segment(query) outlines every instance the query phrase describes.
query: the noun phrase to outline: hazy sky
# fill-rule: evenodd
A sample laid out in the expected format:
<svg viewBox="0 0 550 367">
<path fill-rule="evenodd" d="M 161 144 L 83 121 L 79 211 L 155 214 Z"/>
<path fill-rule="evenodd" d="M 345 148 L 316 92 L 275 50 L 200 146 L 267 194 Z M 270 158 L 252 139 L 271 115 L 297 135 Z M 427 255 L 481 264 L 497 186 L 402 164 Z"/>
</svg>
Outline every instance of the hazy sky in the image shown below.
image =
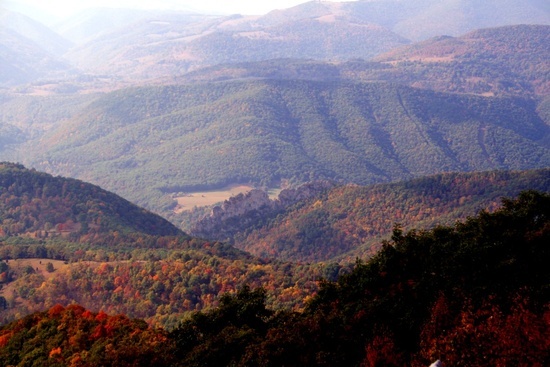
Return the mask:
<svg viewBox="0 0 550 367">
<path fill-rule="evenodd" d="M 56 16 L 61 17 L 69 15 L 85 8 L 94 7 L 108 7 L 158 9 L 193 9 L 203 11 L 215 11 L 223 13 L 262 14 L 274 9 L 279 9 L 286 8 L 308 1 L 302 0 L 231 0 L 227 1 L 219 0 L 202 0 L 198 1 L 194 0 L 12 0 L 9 2 L 30 5 L 44 11 Z"/>
</svg>

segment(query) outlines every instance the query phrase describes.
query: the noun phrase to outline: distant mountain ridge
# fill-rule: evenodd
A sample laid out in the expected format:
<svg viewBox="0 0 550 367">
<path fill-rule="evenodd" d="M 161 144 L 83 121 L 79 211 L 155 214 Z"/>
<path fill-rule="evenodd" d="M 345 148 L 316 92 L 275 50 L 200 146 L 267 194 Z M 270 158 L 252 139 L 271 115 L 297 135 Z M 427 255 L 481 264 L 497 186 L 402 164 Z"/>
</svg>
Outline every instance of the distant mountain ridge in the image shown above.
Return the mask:
<svg viewBox="0 0 550 367">
<path fill-rule="evenodd" d="M 456 36 L 481 28 L 523 24 L 543 24 L 550 25 L 550 7 L 545 0 L 489 0 L 481 2 L 473 0 L 367 0 L 338 2 L 324 1 L 310 1 L 285 9 L 275 10 L 259 18 L 256 22 L 263 26 L 271 26 L 291 21 L 313 18 L 339 17 L 370 24 L 376 24 L 392 31 L 407 39 L 418 41 L 441 35 Z"/>
<path fill-rule="evenodd" d="M 61 55 L 65 53 L 71 46 L 71 42 L 65 39 L 47 27 L 19 13 L 10 11 L 0 6 L 0 63 L 2 67 L 0 71 L 0 86 L 10 86 L 34 82 L 46 76 L 63 77 L 73 72 L 72 68 L 69 63 L 61 59 Z"/>
<path fill-rule="evenodd" d="M 354 58 L 370 58 L 401 45 L 442 35 L 456 36 L 482 28 L 527 24 L 550 25 L 550 10 L 544 0 L 490 0 L 481 2 L 470 0 L 415 0 L 411 1 L 389 0 L 383 1 L 326 2 L 311 1 L 286 9 L 276 10 L 262 16 L 245 16 L 235 15 L 202 21 L 197 16 L 194 23 L 184 23 L 168 14 L 159 13 L 132 25 L 114 30 L 71 51 L 67 56 L 76 65 L 84 69 L 96 72 L 130 76 L 134 78 L 148 78 L 164 75 L 176 75 L 202 67 L 225 63 L 266 60 L 276 58 L 310 58 L 333 61 Z M 117 16 L 113 11 L 104 17 Z M 104 56 L 100 61 L 97 55 Z"/>
<path fill-rule="evenodd" d="M 119 29 L 148 20 L 151 21 L 155 20 L 167 22 L 188 19 L 196 22 L 219 17 L 215 16 L 199 14 L 193 12 L 160 10 L 152 10 L 113 8 L 92 8 L 83 11 L 59 23 L 53 27 L 56 32 L 70 40 L 76 44 L 81 44 L 93 38 L 99 37 L 103 34 L 111 33 Z"/>
<path fill-rule="evenodd" d="M 259 78 L 268 79 L 297 79 L 335 81 L 339 80 L 362 81 L 385 81 L 444 92 L 490 95 L 541 96 L 550 94 L 550 84 L 548 75 L 550 68 L 550 52 L 547 46 L 550 41 L 550 25 L 516 25 L 494 28 L 480 29 L 458 37 L 443 36 L 401 47 L 377 56 L 370 61 L 358 59 L 341 62 L 329 62 L 317 60 L 289 59 L 276 59 L 258 62 L 222 64 L 190 72 L 176 78 L 176 82 L 183 83 Z"/>
<path fill-rule="evenodd" d="M 258 26 L 255 17 L 233 16 L 198 22 L 196 16 L 175 17 L 166 15 L 155 18 L 149 18 L 100 36 L 71 50 L 66 56 L 73 64 L 84 70 L 96 73 L 117 75 L 140 79 L 148 79 L 170 75 L 178 75 L 197 68 L 222 63 L 265 60 L 284 57 L 314 58 L 328 60 L 343 60 L 356 57 L 370 58 L 397 46 L 407 44 L 407 40 L 380 26 L 337 17 L 319 19 L 309 18 L 277 24 L 267 27 Z"/>
<path fill-rule="evenodd" d="M 8 10 L 4 8 L 0 5 L 0 29 L 10 30 L 30 40 L 45 51 L 53 56 L 60 57 L 72 46 L 72 42 L 57 33 L 46 26 L 20 13 Z"/>
<path fill-rule="evenodd" d="M 410 46 L 406 46 L 376 57 L 375 60 L 397 66 L 394 76 L 387 79 L 426 88 L 466 93 L 471 92 L 493 94 L 498 91 L 520 95 L 527 94 L 550 95 L 550 50 L 547 46 L 550 42 L 550 25 L 517 25 L 510 26 L 477 30 L 459 37 L 439 37 Z"/>
<path fill-rule="evenodd" d="M 309 58 L 328 61 L 343 61 L 355 58 L 368 59 L 411 42 L 444 35 L 457 36 L 482 28 L 528 24 L 550 25 L 550 10 L 545 0 L 489 0 L 481 2 L 470 0 L 411 0 L 327 2 L 314 1 L 256 16 L 217 16 L 177 11 L 147 11 L 132 9 L 90 9 L 53 28 L 67 39 L 21 15 L 13 13 L 8 22 L 42 47 L 52 51 L 58 58 L 62 53 L 74 69 L 110 78 L 114 81 L 124 79 L 134 83 L 175 76 L 204 67 L 225 63 L 262 61 L 278 58 Z M 65 53 L 73 41 L 78 44 Z M 25 83 L 34 79 L 22 79 L 17 83 Z M 59 75 L 52 74 L 57 80 Z"/>
<path fill-rule="evenodd" d="M 2 65 L 0 72 L 0 85 L 5 86 L 12 86 L 37 81 L 47 76 L 65 76 L 71 73 L 71 66 L 66 62 L 50 54 L 42 48 L 30 40 L 11 30 L 0 28 L 0 61 Z"/>
</svg>

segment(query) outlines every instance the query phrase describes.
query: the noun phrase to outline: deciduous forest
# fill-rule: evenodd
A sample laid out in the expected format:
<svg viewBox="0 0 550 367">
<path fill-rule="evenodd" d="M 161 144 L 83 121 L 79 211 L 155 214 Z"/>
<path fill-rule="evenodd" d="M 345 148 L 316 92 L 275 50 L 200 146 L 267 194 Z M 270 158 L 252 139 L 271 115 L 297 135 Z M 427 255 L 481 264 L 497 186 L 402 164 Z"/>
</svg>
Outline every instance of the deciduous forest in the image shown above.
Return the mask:
<svg viewBox="0 0 550 367">
<path fill-rule="evenodd" d="M 26 365 L 25 360 L 39 361 L 44 366 L 94 365 L 121 366 L 141 365 L 174 366 L 256 366 L 351 365 L 374 366 L 425 366 L 438 359 L 447 365 L 546 365 L 550 360 L 550 317 L 547 285 L 550 277 L 547 265 L 550 239 L 550 195 L 528 190 L 514 199 L 504 199 L 502 208 L 493 213 L 486 212 L 450 227 L 441 226 L 428 231 L 404 231 L 396 227 L 391 238 L 384 242 L 381 251 L 368 261 L 357 261 L 352 270 L 335 281 L 323 280 L 316 295 L 309 299 L 303 311 L 275 310 L 266 306 L 266 289 L 243 286 L 238 291 L 221 296 L 217 309 L 196 312 L 181 321 L 169 332 L 152 328 L 142 321 L 87 311 L 79 306 L 54 306 L 48 311 L 33 314 L 0 328 L 0 360 L 3 365 Z"/>
</svg>

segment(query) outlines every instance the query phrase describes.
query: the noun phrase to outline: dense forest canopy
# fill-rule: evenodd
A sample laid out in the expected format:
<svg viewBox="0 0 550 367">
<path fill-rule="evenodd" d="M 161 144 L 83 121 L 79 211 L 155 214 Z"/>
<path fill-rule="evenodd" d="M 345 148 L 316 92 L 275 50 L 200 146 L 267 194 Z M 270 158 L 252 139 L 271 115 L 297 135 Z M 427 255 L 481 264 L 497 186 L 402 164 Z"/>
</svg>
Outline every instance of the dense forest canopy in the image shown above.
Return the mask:
<svg viewBox="0 0 550 367">
<path fill-rule="evenodd" d="M 19 156 L 30 165 L 58 174 L 76 177 L 95 183 L 165 216 L 171 215 L 176 204 L 172 197 L 175 193 L 217 188 L 230 184 L 247 184 L 277 188 L 284 182 L 298 184 L 317 179 L 330 179 L 363 185 L 398 180 L 443 172 L 544 168 L 550 163 L 549 127 L 539 114 L 536 101 L 517 97 L 486 97 L 433 92 L 385 83 L 366 83 L 289 80 L 243 80 L 201 84 L 135 88 L 118 91 L 96 99 L 69 121 L 52 129 L 38 141 L 30 140 L 20 146 Z"/>
<path fill-rule="evenodd" d="M 308 184 L 293 190 L 282 190 L 278 200 L 260 202 L 256 196 L 237 196 L 221 205 L 228 210 L 217 215 L 213 213 L 201 220 L 195 221 L 189 233 L 199 237 L 228 242 L 243 250 L 260 257 L 282 259 L 289 261 L 327 261 L 352 262 L 356 258 L 366 258 L 378 250 L 381 240 L 390 236 L 395 223 L 399 223 L 405 229 L 428 229 L 438 225 L 448 225 L 476 214 L 481 209 L 494 210 L 499 206 L 501 198 L 515 196 L 524 190 L 532 189 L 546 193 L 550 192 L 550 169 L 522 171 L 500 171 L 465 173 L 447 173 L 394 183 L 365 186 L 347 185 L 326 188 L 319 182 L 320 191 L 308 198 L 286 202 L 292 192 L 311 191 L 315 184 Z M 191 212 L 187 217 L 191 219 L 195 213 Z M 231 206 L 236 213 L 232 214 Z"/>
<path fill-rule="evenodd" d="M 28 169 L 20 164 L 0 163 L 0 235 L 5 236 L 25 235 L 40 238 L 51 236 L 63 236 L 75 241 L 88 242 L 98 235 L 108 233 L 156 235 L 183 235 L 183 233 L 164 219 L 96 186 L 74 179 L 58 177 Z"/>
</svg>

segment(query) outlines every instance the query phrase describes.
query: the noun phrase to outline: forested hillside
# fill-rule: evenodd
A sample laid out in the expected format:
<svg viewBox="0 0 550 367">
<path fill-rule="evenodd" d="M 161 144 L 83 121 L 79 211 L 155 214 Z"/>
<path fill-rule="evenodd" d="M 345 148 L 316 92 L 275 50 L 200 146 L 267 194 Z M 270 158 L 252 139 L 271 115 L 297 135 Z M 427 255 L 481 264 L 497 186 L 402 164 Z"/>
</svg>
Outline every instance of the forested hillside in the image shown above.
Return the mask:
<svg viewBox="0 0 550 367">
<path fill-rule="evenodd" d="M 318 60 L 286 59 L 279 59 L 245 63 L 223 64 L 193 71 L 180 76 L 177 80 L 181 82 L 213 81 L 249 78 L 323 80 L 384 81 L 446 92 L 486 95 L 544 96 L 549 93 L 548 75 L 550 54 L 546 46 L 550 41 L 550 25 L 518 25 L 479 30 L 457 37 L 442 36 L 407 46 L 397 48 L 387 53 L 380 55 L 369 61 L 357 59 L 337 63 Z"/>
<path fill-rule="evenodd" d="M 218 308 L 205 312 L 199 312 L 185 319 L 169 333 L 149 329 L 141 321 L 92 313 L 77 306 L 51 308 L 48 312 L 38 313 L 0 328 L 0 363 L 14 365 L 31 360 L 58 366 L 103 364 L 107 365 L 205 366 L 389 366 L 426 366 L 439 359 L 445 366 L 516 365 L 543 366 L 550 362 L 549 284 L 550 196 L 531 191 L 522 193 L 517 199 L 505 199 L 502 208 L 492 214 L 486 212 L 450 227 L 439 227 L 429 231 L 394 232 L 378 254 L 367 262 L 358 261 L 352 272 L 339 278 L 337 282 L 323 281 L 319 293 L 309 301 L 304 312 L 275 312 L 267 306 L 265 290 L 243 287 L 237 292 L 222 297 Z"/>
<path fill-rule="evenodd" d="M 550 67 L 550 50 L 546 46 L 550 41 L 550 26 L 536 25 L 519 25 L 478 30 L 459 37 L 439 37 L 424 42 L 394 50 L 384 55 L 378 56 L 376 60 L 396 66 L 388 80 L 397 81 L 424 88 L 454 92 L 492 95 L 497 94 L 524 94 L 546 95 L 550 93 L 549 71 Z"/>
<path fill-rule="evenodd" d="M 244 292 L 226 301 L 217 311 L 197 315 L 173 331 L 181 366 L 209 365 L 326 366 L 427 366 L 439 358 L 445 366 L 514 365 L 546 365 L 550 360 L 549 348 L 550 326 L 548 317 L 550 272 L 548 268 L 550 236 L 549 228 L 550 196 L 534 192 L 524 192 L 516 200 L 505 200 L 503 208 L 492 214 L 486 212 L 452 227 L 439 227 L 429 231 L 396 232 L 375 257 L 366 263 L 358 262 L 352 272 L 335 282 L 325 282 L 302 314 L 273 314 L 263 307 L 261 292 Z"/>
<path fill-rule="evenodd" d="M 102 310 L 112 315 L 123 313 L 131 317 L 139 317 L 153 325 L 173 328 L 183 316 L 198 310 L 207 310 L 217 306 L 221 295 L 248 285 L 252 287 L 266 287 L 269 306 L 275 309 L 302 309 L 306 298 L 314 294 L 318 288 L 317 280 L 321 278 L 335 279 L 341 268 L 334 264 L 309 265 L 284 263 L 273 261 L 261 261 L 227 245 L 182 237 L 142 237 L 137 243 L 119 247 L 68 243 L 57 240 L 38 243 L 5 240 L 0 245 L 0 255 L 2 259 L 10 259 L 0 263 L 0 323 L 5 323 L 33 312 L 45 310 L 56 304 L 68 305 L 77 303 L 95 312 Z M 51 258 L 66 260 L 57 262 Z"/>
<path fill-rule="evenodd" d="M 419 230 L 432 228 L 438 225 L 448 225 L 476 214 L 483 208 L 492 211 L 498 207 L 502 197 L 512 197 L 524 190 L 536 190 L 550 194 L 550 168 L 541 170 L 512 172 L 504 171 L 465 173 L 452 173 L 420 178 L 403 182 L 362 187 L 350 185 L 327 189 L 306 200 L 282 205 L 277 200 L 255 209 L 253 203 L 247 204 L 247 196 L 241 196 L 239 207 L 252 208 L 242 214 L 231 216 L 209 216 L 194 225 L 191 234 L 204 238 L 227 241 L 239 248 L 259 257 L 280 259 L 290 261 L 336 261 L 351 262 L 356 258 L 366 258 L 377 252 L 382 240 L 389 237 L 396 224 L 405 231 L 415 228 Z"/>
<path fill-rule="evenodd" d="M 58 23 L 41 15 L 51 29 L 15 11 L 38 12 L 30 2 L 3 1 L 0 7 L 0 366 L 96 367 L 293 366 L 425 367 L 440 359 L 444 367 L 515 366 L 550 366 L 550 36 L 550 8 L 547 0 L 417 0 L 311 1 L 262 15 L 199 14 L 169 0 L 149 4 L 163 10 L 91 9 Z M 60 9 L 41 4 L 47 12 L 75 9 L 84 4 L 76 2 Z"/>
<path fill-rule="evenodd" d="M 52 130 L 40 140 L 21 145 L 17 159 L 50 172 L 79 178 L 102 186 L 148 208 L 167 213 L 175 204 L 170 195 L 177 192 L 219 187 L 235 183 L 248 183 L 277 188 L 282 180 L 299 183 L 317 179 L 331 179 L 361 184 L 402 179 L 449 171 L 476 171 L 494 169 L 523 169 L 547 167 L 550 161 L 548 141 L 549 127 L 538 114 L 536 101 L 519 98 L 492 98 L 438 93 L 383 83 L 361 83 L 265 80 L 261 81 L 238 81 L 181 86 L 136 88 L 117 91 L 96 100 L 70 121 Z"/>
<path fill-rule="evenodd" d="M 38 238 L 56 237 L 60 236 L 75 241 L 87 242 L 102 234 L 115 234 L 172 235 L 184 235 L 178 229 L 164 219 L 98 187 L 73 179 L 57 177 L 27 169 L 20 165 L 8 163 L 0 163 L 0 235 L 9 237 L 22 235 Z"/>
<path fill-rule="evenodd" d="M 147 366 L 167 366 L 174 358 L 166 352 L 170 343 L 165 332 L 158 330 L 152 330 L 143 320 L 131 319 L 123 315 L 110 316 L 103 312 L 93 313 L 77 305 L 72 305 L 65 308 L 59 304 L 48 310 L 28 316 L 3 328 L 0 337 L 0 362 L 3 366 L 18 365 L 63 366 L 110 366 L 114 367 Z"/>
<path fill-rule="evenodd" d="M 312 295 L 317 288 L 315 280 L 324 277 L 334 278 L 342 267 L 332 264 L 313 266 L 260 260 L 225 244 L 191 238 L 162 218 L 96 186 L 78 180 L 51 176 L 10 163 L 0 163 L 0 297 L 0 324 L 59 304 L 67 305 L 78 303 L 96 312 L 102 310 L 111 314 L 125 313 L 131 317 L 139 317 L 157 325 L 172 326 L 180 316 L 195 310 L 211 308 L 217 304 L 220 295 L 248 284 L 255 287 L 267 287 L 271 306 L 278 308 L 301 308 L 306 297 Z"/>
</svg>

